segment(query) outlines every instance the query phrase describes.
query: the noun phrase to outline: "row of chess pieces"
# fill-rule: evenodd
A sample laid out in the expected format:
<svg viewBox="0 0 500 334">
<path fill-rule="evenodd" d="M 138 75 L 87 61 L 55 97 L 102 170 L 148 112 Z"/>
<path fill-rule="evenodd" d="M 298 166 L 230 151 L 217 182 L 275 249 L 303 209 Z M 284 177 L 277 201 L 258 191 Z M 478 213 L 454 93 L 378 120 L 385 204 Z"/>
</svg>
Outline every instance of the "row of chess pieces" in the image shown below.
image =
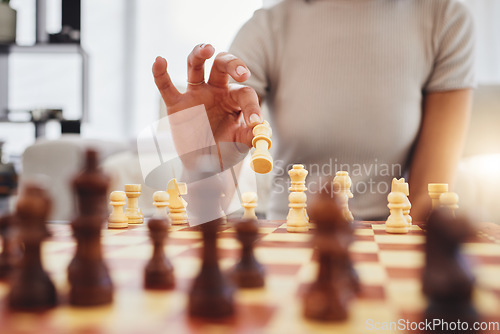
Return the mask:
<svg viewBox="0 0 500 334">
<path fill-rule="evenodd" d="M 288 232 L 307 232 L 309 229 L 309 217 L 306 210 L 307 204 L 307 196 L 305 192 L 307 189 L 305 182 L 308 172 L 302 164 L 296 164 L 288 171 L 291 181 L 289 200 L 289 212 L 286 219 Z M 390 213 L 386 221 L 386 231 L 389 233 L 401 234 L 408 233 L 412 225 L 412 218 L 410 214 L 411 204 L 409 200 L 409 185 L 404 178 L 397 179 L 392 179 L 391 191 L 387 196 Z M 332 188 L 339 200 L 345 219 L 350 222 L 354 222 L 354 218 L 349 208 L 349 199 L 353 198 L 353 194 L 351 191 L 352 181 L 347 171 L 337 171 L 332 183 Z M 458 204 L 459 198 L 456 193 L 448 191 L 448 184 L 442 183 L 430 183 L 428 186 L 428 192 L 432 202 L 432 209 L 444 206 L 448 208 L 453 212 L 458 209 Z"/>
<path fill-rule="evenodd" d="M 308 232 L 310 220 L 307 211 L 306 178 L 309 172 L 300 164 L 295 164 L 288 172 L 291 180 L 289 200 L 289 210 L 286 220 L 287 232 Z M 125 191 L 113 191 L 110 195 L 110 204 L 113 208 L 108 220 L 108 228 L 115 229 L 127 228 L 129 224 L 140 224 L 144 223 L 144 217 L 138 205 L 138 198 L 141 194 L 141 184 L 125 184 Z M 187 194 L 187 185 L 178 181 L 174 178 L 167 184 L 167 191 L 158 191 L 153 194 L 153 204 L 156 208 L 155 217 L 168 217 L 172 225 L 188 224 L 187 203 L 182 196 Z M 408 233 L 412 225 L 412 218 L 410 214 L 411 204 L 408 198 L 409 194 L 409 185 L 404 178 L 397 179 L 393 178 L 391 187 L 391 191 L 387 196 L 390 213 L 386 221 L 386 232 L 400 234 Z M 350 222 L 355 221 L 347 203 L 354 196 L 351 191 L 352 181 L 347 171 L 338 171 L 332 182 L 332 188 L 339 200 L 345 219 Z M 427 186 L 433 209 L 444 205 L 454 212 L 458 207 L 459 196 L 455 193 L 448 191 L 448 184 L 440 183 L 432 183 Z M 257 204 L 257 194 L 253 192 L 247 192 L 242 194 L 241 203 L 244 210 L 243 218 L 257 218 L 255 211 Z M 124 208 L 128 200 L 126 211 Z"/>
<path fill-rule="evenodd" d="M 138 204 L 138 199 L 141 194 L 141 184 L 126 184 L 123 191 L 113 191 L 110 195 L 110 204 L 112 207 L 112 211 L 108 219 L 108 228 L 113 229 L 120 229 L 127 228 L 129 224 L 142 224 L 144 221 L 144 216 Z M 178 182 L 175 178 L 169 181 L 167 185 L 167 191 L 158 191 L 153 194 L 153 204 L 156 208 L 155 216 L 162 217 L 169 217 L 172 224 L 177 225 L 186 224 L 188 220 L 186 208 L 188 203 L 181 197 L 187 194 L 187 188 L 185 183 Z M 124 210 L 125 205 L 127 205 L 126 209 Z"/>
<path fill-rule="evenodd" d="M 113 208 L 108 220 L 108 228 L 113 229 L 122 229 L 127 228 L 129 224 L 142 224 L 144 221 L 144 217 L 138 205 L 138 199 L 141 194 L 141 184 L 126 184 L 123 191 L 113 191 L 110 195 L 110 204 Z M 167 191 L 158 191 L 153 194 L 153 205 L 157 208 L 155 216 L 168 216 L 172 225 L 182 225 L 188 223 L 187 209 L 187 203 L 182 196 L 187 194 L 187 187 L 186 183 L 178 182 L 174 177 L 167 185 Z M 269 173 L 273 168 L 273 159 L 269 152 L 272 144 L 271 138 L 272 134 L 272 130 L 268 122 L 264 122 L 254 127 L 252 144 L 255 149 L 252 155 L 250 163 L 252 168 L 256 173 L 263 174 Z M 242 194 L 242 205 L 245 209 L 245 217 L 256 217 L 254 210 L 256 206 L 257 196 L 254 192 Z M 224 218 L 224 213 L 221 207 L 221 214 Z M 302 230 L 299 226 L 295 231 L 300 231 Z M 302 214 L 307 215 L 304 208 Z M 293 226 L 290 231 L 294 230 Z"/>
<path fill-rule="evenodd" d="M 310 220 L 306 208 L 307 199 L 305 182 L 308 172 L 302 164 L 295 164 L 289 171 L 291 182 L 289 200 L 289 212 L 286 218 L 287 232 L 308 232 Z M 113 191 L 110 195 L 110 204 L 113 208 L 108 220 L 108 228 L 113 229 L 127 228 L 129 224 L 143 224 L 144 216 L 138 206 L 138 199 L 141 194 L 141 184 L 126 184 L 123 191 Z M 153 195 L 153 205 L 157 208 L 154 216 L 163 217 L 168 217 L 172 225 L 182 225 L 188 222 L 187 209 L 187 201 L 181 196 L 187 194 L 187 185 L 178 181 L 174 178 L 167 184 L 167 191 L 156 191 Z M 343 214 L 348 221 L 352 222 L 354 218 L 348 206 L 348 200 L 354 196 L 350 190 L 352 182 L 347 171 L 338 171 L 332 182 L 337 196 L 340 201 Z M 257 218 L 255 211 L 258 199 L 255 192 L 242 193 L 241 204 L 244 209 L 243 218 Z"/>
<path fill-rule="evenodd" d="M 408 198 L 409 192 L 409 185 L 405 182 L 404 178 L 398 179 L 394 178 L 392 181 L 391 191 L 388 195 L 388 207 L 390 211 L 390 214 L 385 223 L 387 233 L 402 234 L 408 233 L 412 225 L 412 218 L 410 214 L 411 204 Z M 456 210 L 459 208 L 459 196 L 454 192 L 448 192 L 448 184 L 442 183 L 430 183 L 428 186 L 428 193 L 432 203 L 432 211 L 440 207 L 445 207 L 454 215 Z"/>
</svg>

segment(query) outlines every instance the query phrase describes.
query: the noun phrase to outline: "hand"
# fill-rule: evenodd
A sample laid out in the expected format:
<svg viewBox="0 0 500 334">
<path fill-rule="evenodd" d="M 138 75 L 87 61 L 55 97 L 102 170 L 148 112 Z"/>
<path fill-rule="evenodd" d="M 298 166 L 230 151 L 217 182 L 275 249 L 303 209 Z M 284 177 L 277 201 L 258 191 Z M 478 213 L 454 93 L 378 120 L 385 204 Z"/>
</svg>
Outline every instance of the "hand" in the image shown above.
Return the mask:
<svg viewBox="0 0 500 334">
<path fill-rule="evenodd" d="M 204 104 L 212 130 L 216 142 L 232 142 L 243 143 L 250 147 L 253 137 L 252 130 L 255 125 L 262 123 L 262 119 L 258 96 L 252 88 L 236 84 L 229 84 L 230 77 L 239 82 L 243 82 L 250 77 L 250 72 L 243 61 L 228 53 L 219 53 L 215 58 L 208 82 L 204 81 L 204 62 L 214 55 L 215 50 L 210 44 L 202 44 L 196 46 L 188 57 L 188 84 L 186 93 L 181 94 L 173 84 L 167 71 L 167 61 L 159 56 L 154 62 L 152 70 L 155 82 L 167 107 L 167 111 L 169 115 L 194 106 Z"/>
</svg>

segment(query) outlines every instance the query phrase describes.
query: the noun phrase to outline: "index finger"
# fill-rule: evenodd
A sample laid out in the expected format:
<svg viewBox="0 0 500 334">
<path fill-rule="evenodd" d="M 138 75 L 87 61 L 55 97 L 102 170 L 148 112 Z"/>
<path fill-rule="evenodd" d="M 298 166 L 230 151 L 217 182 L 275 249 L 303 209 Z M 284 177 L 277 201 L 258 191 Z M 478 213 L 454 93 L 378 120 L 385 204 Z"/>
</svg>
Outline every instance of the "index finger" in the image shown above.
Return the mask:
<svg viewBox="0 0 500 334">
<path fill-rule="evenodd" d="M 229 81 L 229 77 L 231 77 L 238 82 L 243 82 L 247 80 L 250 76 L 250 72 L 244 62 L 240 59 L 230 53 L 222 52 L 217 55 L 214 61 L 213 66 L 210 73 L 209 84 L 218 87 L 227 87 Z"/>
<path fill-rule="evenodd" d="M 231 87 L 230 93 L 232 99 L 240 106 L 243 117 L 248 127 L 253 127 L 258 124 L 261 124 L 263 121 L 261 110 L 259 103 L 259 99 L 257 94 L 253 88 L 246 86 L 242 86 L 236 85 Z"/>
</svg>

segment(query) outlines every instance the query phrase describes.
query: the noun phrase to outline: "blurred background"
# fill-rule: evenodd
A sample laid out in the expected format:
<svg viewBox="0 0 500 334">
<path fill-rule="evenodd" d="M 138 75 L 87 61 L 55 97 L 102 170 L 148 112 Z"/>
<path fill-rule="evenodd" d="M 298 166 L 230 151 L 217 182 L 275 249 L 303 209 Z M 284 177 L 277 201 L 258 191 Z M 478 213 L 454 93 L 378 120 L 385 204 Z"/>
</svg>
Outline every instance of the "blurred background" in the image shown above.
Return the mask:
<svg viewBox="0 0 500 334">
<path fill-rule="evenodd" d="M 61 133 L 76 133 L 78 140 L 73 139 L 72 146 L 81 140 L 100 141 L 106 149 L 105 157 L 133 148 L 138 133 L 161 116 L 160 98 L 151 76 L 151 66 L 156 56 L 161 55 L 169 61 L 169 71 L 174 82 L 181 87 L 186 83 L 186 57 L 197 43 L 212 43 L 218 52 L 227 50 L 238 29 L 260 7 L 273 5 L 280 0 L 80 0 L 36 0 L 0 0 L 0 29 L 8 21 L 1 16 L 2 4 L 16 10 L 15 40 L 0 42 L 0 141 L 4 141 L 2 161 L 14 163 L 19 172 L 36 173 L 26 167 L 38 165 L 38 161 L 50 160 L 47 151 L 29 151 L 37 142 L 57 141 L 64 137 Z M 481 209 L 475 201 L 471 208 L 481 212 L 481 219 L 500 220 L 497 210 L 491 210 L 497 200 L 496 193 L 490 194 L 494 185 L 500 187 L 500 61 L 500 0 L 463 0 L 476 20 L 477 52 L 476 64 L 478 85 L 469 137 L 461 166 L 461 181 L 457 186 L 461 197 L 467 199 L 481 197 Z M 63 158 L 56 156 L 46 169 L 52 172 L 61 165 L 71 165 L 70 156 Z M 59 149 L 75 152 L 74 146 Z M 22 158 L 25 152 L 31 152 L 31 156 Z"/>
</svg>

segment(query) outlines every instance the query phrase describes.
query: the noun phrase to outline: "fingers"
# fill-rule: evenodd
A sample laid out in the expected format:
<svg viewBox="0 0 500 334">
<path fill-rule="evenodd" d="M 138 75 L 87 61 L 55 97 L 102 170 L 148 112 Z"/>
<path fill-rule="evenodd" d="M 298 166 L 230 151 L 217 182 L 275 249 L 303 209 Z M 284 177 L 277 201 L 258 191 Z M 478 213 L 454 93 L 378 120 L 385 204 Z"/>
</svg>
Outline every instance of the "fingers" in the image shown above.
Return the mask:
<svg viewBox="0 0 500 334">
<path fill-rule="evenodd" d="M 161 57 L 157 57 L 152 67 L 152 71 L 156 85 L 160 91 L 161 95 L 167 106 L 174 104 L 180 97 L 181 93 L 177 90 L 173 84 L 167 71 L 167 61 Z"/>
<path fill-rule="evenodd" d="M 231 89 L 230 92 L 232 98 L 240 107 L 246 124 L 251 128 L 258 124 L 261 124 L 263 121 L 258 96 L 254 89 L 247 86 L 238 86 L 238 87 Z"/>
<path fill-rule="evenodd" d="M 242 143 L 249 147 L 250 149 L 252 146 L 252 141 L 254 137 L 253 132 L 253 128 L 251 128 L 247 127 L 247 128 L 242 129 L 237 138 L 236 139 L 237 142 Z M 237 146 L 237 147 L 240 152 L 244 152 L 244 150 L 242 150 L 240 146 Z"/>
<path fill-rule="evenodd" d="M 229 77 L 231 77 L 238 82 L 242 82 L 246 80 L 250 77 L 250 72 L 243 61 L 239 59 L 233 55 L 228 53 L 219 53 L 216 57 L 210 74 L 209 83 L 214 86 L 221 87 L 226 87 L 229 81 Z"/>
<path fill-rule="evenodd" d="M 206 44 L 201 44 L 194 47 L 194 48 L 188 57 L 188 82 L 196 84 L 204 81 L 204 67 L 205 61 L 213 56 L 215 50 L 212 45 Z"/>
</svg>

